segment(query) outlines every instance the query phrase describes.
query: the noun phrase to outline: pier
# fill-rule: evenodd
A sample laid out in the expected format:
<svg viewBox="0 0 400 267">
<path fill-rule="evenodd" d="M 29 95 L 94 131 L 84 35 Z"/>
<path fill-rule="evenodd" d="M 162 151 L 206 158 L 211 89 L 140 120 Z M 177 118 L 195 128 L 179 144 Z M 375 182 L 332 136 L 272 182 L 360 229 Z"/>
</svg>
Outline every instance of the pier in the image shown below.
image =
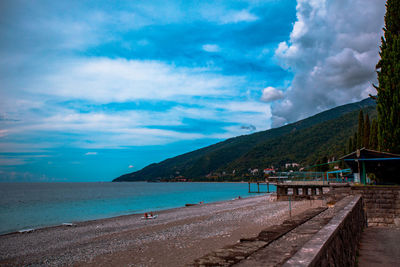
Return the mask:
<svg viewBox="0 0 400 267">
<path fill-rule="evenodd" d="M 264 182 L 248 182 L 248 193 L 270 193 L 270 190 L 269 186 L 270 184 L 275 185 L 278 183 Z M 267 191 L 260 191 L 260 185 L 266 185 L 267 187 Z M 256 191 L 252 191 L 251 188 L 251 184 L 257 184 L 257 189 Z"/>
<path fill-rule="evenodd" d="M 289 183 L 281 184 L 277 185 L 277 200 L 288 200 L 290 196 L 292 200 L 308 199 L 317 198 L 322 198 L 324 191 L 324 187 L 329 187 L 329 185 L 325 185 L 321 183 L 309 183 L 303 182 L 299 183 L 293 182 L 295 183 Z"/>
<path fill-rule="evenodd" d="M 264 181 L 248 181 L 248 193 L 270 193 L 270 185 L 276 186 L 277 200 L 288 200 L 290 197 L 292 200 L 313 199 L 322 199 L 327 192 L 333 187 L 347 187 L 350 181 L 347 176 L 352 171 L 349 169 L 341 169 L 343 170 L 338 170 L 326 172 L 279 172 L 275 173 L 275 176 L 271 176 Z M 262 190 L 262 186 L 267 188 L 267 190 Z M 256 189 L 254 189 L 254 185 L 256 185 Z"/>
</svg>

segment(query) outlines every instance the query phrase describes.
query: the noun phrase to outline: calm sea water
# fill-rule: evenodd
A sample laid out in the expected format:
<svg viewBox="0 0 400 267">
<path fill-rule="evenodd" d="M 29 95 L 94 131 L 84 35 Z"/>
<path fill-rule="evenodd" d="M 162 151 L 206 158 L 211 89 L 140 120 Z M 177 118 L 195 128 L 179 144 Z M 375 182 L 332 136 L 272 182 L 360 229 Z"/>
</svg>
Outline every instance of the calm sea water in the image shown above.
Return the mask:
<svg viewBox="0 0 400 267">
<path fill-rule="evenodd" d="M 156 183 L 136 182 L 134 183 L 0 183 L 0 234 L 28 228 L 35 228 L 56 225 L 66 222 L 72 222 L 105 218 L 127 214 L 140 213 L 184 206 L 187 203 L 197 203 L 201 201 L 207 203 L 232 199 L 238 196 L 249 197 L 247 183 Z M 275 186 L 270 186 L 271 191 L 275 190 Z"/>
</svg>

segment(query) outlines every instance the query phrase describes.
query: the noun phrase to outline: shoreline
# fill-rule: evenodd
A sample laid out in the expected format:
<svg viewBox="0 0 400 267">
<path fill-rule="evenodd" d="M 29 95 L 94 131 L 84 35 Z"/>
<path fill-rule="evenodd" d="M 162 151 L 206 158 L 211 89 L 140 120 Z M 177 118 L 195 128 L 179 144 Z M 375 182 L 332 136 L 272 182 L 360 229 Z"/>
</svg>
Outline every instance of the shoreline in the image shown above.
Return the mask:
<svg viewBox="0 0 400 267">
<path fill-rule="evenodd" d="M 143 214 L 150 211 L 157 212 L 161 210 L 183 207 L 187 204 L 197 204 L 201 202 L 209 203 L 234 199 L 239 196 L 244 197 L 252 197 L 256 195 L 247 193 L 247 185 L 240 183 L 164 183 L 152 184 L 144 182 L 128 183 L 110 183 L 96 182 L 92 183 L 65 183 L 65 186 L 54 183 L 44 183 L 44 185 L 29 185 L 32 183 L 23 183 L 26 185 L 19 185 L 22 183 L 11 183 L 1 189 L 3 193 L 0 204 L 5 206 L 0 215 L 0 219 L 3 223 L 0 228 L 0 236 L 29 229 L 38 230 L 49 227 L 56 227 L 64 223 L 76 223 L 91 220 L 96 220 L 134 214 Z M 71 204 L 62 202 L 55 192 L 61 192 L 66 198 L 71 200 Z M 27 189 L 27 193 L 22 200 L 14 197 L 20 192 Z M 96 197 L 92 197 L 93 187 L 99 192 Z M 43 191 L 47 194 L 38 201 L 38 197 Z M 276 190 L 272 187 L 271 192 Z"/>
<path fill-rule="evenodd" d="M 39 231 L 43 231 L 49 229 L 56 228 L 75 227 L 82 224 L 93 222 L 99 222 L 105 220 L 111 220 L 120 218 L 124 217 L 135 216 L 141 216 L 144 214 L 142 213 L 134 213 L 124 214 L 113 216 L 94 219 L 82 220 L 76 220 L 78 221 L 73 220 L 66 222 L 59 223 L 52 225 L 46 225 L 37 227 L 33 227 L 25 228 L 18 230 L 14 230 L 10 232 L 0 233 L 0 237 L 8 235 L 17 234 L 26 234 Z M 170 207 L 172 208 L 150 210 L 146 212 L 160 213 L 171 211 L 171 212 L 177 209 L 186 208 L 188 206 L 180 206 L 178 207 Z M 193 206 L 214 204 L 227 202 L 230 201 L 239 200 L 236 198 L 232 199 L 210 202 L 203 203 L 201 204 L 195 202 Z M 254 196 L 240 196 L 242 199 L 255 198 L 263 196 L 266 196 L 270 197 L 274 192 L 269 193 L 260 193 Z M 71 224 L 73 225 L 66 225 Z"/>
<path fill-rule="evenodd" d="M 263 195 L 234 200 L 222 201 L 195 206 L 174 208 L 157 212 L 159 218 L 151 220 L 141 220 L 141 214 L 126 215 L 110 218 L 82 222 L 74 226 L 59 226 L 47 228 L 24 234 L 11 234 L 0 236 L 0 265 L 18 265 L 63 266 L 67 265 L 86 266 L 134 265 L 147 266 L 182 266 L 214 250 L 236 242 L 241 238 L 255 236 L 267 226 L 278 224 L 289 217 L 287 202 L 275 202 L 269 195 Z M 309 201 L 292 202 L 292 215 L 297 214 L 311 207 Z M 314 206 L 321 204 L 314 202 Z"/>
</svg>

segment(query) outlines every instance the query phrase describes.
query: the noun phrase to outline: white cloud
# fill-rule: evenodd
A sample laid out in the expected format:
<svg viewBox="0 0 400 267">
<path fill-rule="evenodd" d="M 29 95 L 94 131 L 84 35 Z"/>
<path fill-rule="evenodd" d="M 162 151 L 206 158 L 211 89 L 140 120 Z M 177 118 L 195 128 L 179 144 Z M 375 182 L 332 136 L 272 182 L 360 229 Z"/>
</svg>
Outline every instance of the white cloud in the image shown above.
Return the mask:
<svg viewBox="0 0 400 267">
<path fill-rule="evenodd" d="M 99 153 L 95 152 L 89 152 L 85 153 L 85 155 L 96 155 Z"/>
<path fill-rule="evenodd" d="M 25 121 L 20 121 L 7 125 L 9 136 L 21 136 L 33 138 L 37 136 L 49 135 L 49 133 L 59 141 L 49 140 L 50 143 L 20 144 L 3 144 L 2 148 L 12 152 L 12 149 L 32 147 L 51 147 L 65 145 L 90 149 L 102 148 L 119 148 L 129 146 L 138 146 L 164 144 L 181 140 L 189 140 L 203 138 L 221 138 L 230 137 L 247 132 L 239 126 L 251 124 L 259 130 L 267 129 L 270 125 L 268 119 L 271 115 L 270 105 L 254 101 L 224 101 L 220 99 L 215 101 L 201 100 L 193 101 L 190 106 L 177 104 L 167 110 L 124 110 L 111 112 L 101 111 L 95 111 L 84 113 L 74 110 L 60 107 L 50 109 L 55 113 L 44 116 L 27 116 Z M 210 133 L 200 132 L 180 132 L 178 127 L 191 126 L 184 123 L 186 119 L 209 121 L 218 121 L 224 123 L 237 125 L 230 128 L 213 129 L 217 132 L 223 130 L 227 132 L 216 135 L 211 129 Z M 71 134 L 77 138 L 63 138 L 63 134 Z M 89 152 L 85 155 L 95 155 L 96 152 Z"/>
<path fill-rule="evenodd" d="M 215 101 L 207 103 L 203 103 L 203 105 L 217 109 L 222 109 L 227 111 L 236 112 L 247 112 L 262 113 L 267 115 L 267 117 L 271 117 L 270 111 L 270 107 L 264 103 L 258 102 L 252 100 L 248 100 L 246 101 Z"/>
<path fill-rule="evenodd" d="M 4 129 L 5 130 L 1 129 L 0 130 L 0 137 L 5 137 L 7 135 L 9 131 Z"/>
<path fill-rule="evenodd" d="M 101 57 L 80 57 L 98 49 L 104 55 L 101 44 L 120 44 L 122 34 L 152 24 L 164 25 L 179 22 L 185 19 L 192 21 L 206 20 L 219 24 L 251 22 L 259 19 L 253 12 L 250 4 L 244 10 L 232 10 L 229 5 L 211 3 L 212 11 L 206 3 L 202 3 L 200 8 L 190 9 L 188 14 L 185 5 L 162 5 L 163 12 L 154 13 L 153 8 L 159 7 L 157 3 L 146 5 L 131 3 L 123 11 L 94 9 L 82 12 L 79 3 L 57 3 L 36 9 L 33 5 L 26 7 L 33 12 L 20 17 L 9 16 L 6 24 L 12 27 L 10 32 L 24 32 L 27 39 L 15 34 L 6 39 L 0 62 L 1 82 L 0 115 L 8 120 L 0 120 L 0 151 L 39 151 L 67 145 L 92 149 L 107 147 L 119 148 L 132 145 L 152 145 L 199 138 L 216 138 L 215 134 L 206 134 L 202 131 L 180 132 L 177 126 L 185 126 L 185 119 L 219 121 L 223 124 L 236 124 L 231 128 L 215 129 L 216 133 L 226 130 L 226 135 L 231 136 L 240 132 L 240 125 L 254 125 L 260 130 L 269 127 L 270 106 L 250 98 L 242 99 L 239 91 L 248 83 L 243 76 L 225 76 L 222 71 L 216 71 L 217 67 L 209 68 L 183 67 L 161 61 Z M 116 102 L 123 103 L 133 102 L 133 106 L 120 110 L 90 110 L 92 105 L 96 107 Z M 152 47 L 155 43 L 144 37 L 131 39 L 130 34 L 127 45 Z M 211 41 L 201 46 L 206 52 L 218 52 L 222 49 Z M 66 6 L 73 11 L 64 16 L 52 11 L 66 10 Z M 147 107 L 159 102 L 169 107 Z M 145 106 L 136 108 L 136 103 Z"/>
<path fill-rule="evenodd" d="M 133 165 L 129 165 L 128 168 L 134 168 L 134 166 Z"/>
<path fill-rule="evenodd" d="M 270 102 L 281 99 L 284 97 L 284 93 L 281 91 L 273 87 L 268 87 L 264 89 L 263 90 L 261 100 L 265 102 Z"/>
<path fill-rule="evenodd" d="M 259 18 L 255 15 L 251 13 L 247 10 L 241 10 L 239 11 L 231 11 L 221 17 L 220 21 L 224 24 L 232 23 L 247 22 L 252 22 L 258 20 Z"/>
<path fill-rule="evenodd" d="M 202 49 L 207 52 L 218 52 L 220 51 L 220 47 L 218 45 L 214 44 L 206 44 L 202 46 Z"/>
<path fill-rule="evenodd" d="M 103 58 L 87 58 L 67 61 L 55 67 L 53 71 L 44 75 L 38 79 L 36 83 L 25 87 L 25 90 L 31 93 L 60 97 L 66 99 L 83 99 L 102 103 L 130 101 L 139 99 L 164 100 L 174 100 L 183 96 L 206 96 L 233 95 L 232 86 L 242 82 L 240 77 L 228 77 L 209 73 L 203 69 L 180 68 L 156 61 L 145 61 Z"/>
<path fill-rule="evenodd" d="M 376 81 L 375 66 L 379 59 L 379 48 L 385 10 L 385 1 L 367 0 L 355 0 L 351 1 L 345 0 L 330 1 L 324 0 L 298 0 L 297 9 L 297 20 L 294 25 L 289 41 L 280 43 L 275 54 L 281 66 L 294 72 L 294 78 L 290 87 L 285 93 L 285 100 L 273 106 L 273 126 L 277 126 L 294 121 L 335 106 L 358 100 L 367 97 L 369 93 L 373 92 L 372 83 Z"/>
<path fill-rule="evenodd" d="M 14 157 L 5 156 L 1 156 L 0 154 L 0 166 L 11 166 L 22 165 L 26 163 L 27 162 L 23 159 Z"/>
</svg>

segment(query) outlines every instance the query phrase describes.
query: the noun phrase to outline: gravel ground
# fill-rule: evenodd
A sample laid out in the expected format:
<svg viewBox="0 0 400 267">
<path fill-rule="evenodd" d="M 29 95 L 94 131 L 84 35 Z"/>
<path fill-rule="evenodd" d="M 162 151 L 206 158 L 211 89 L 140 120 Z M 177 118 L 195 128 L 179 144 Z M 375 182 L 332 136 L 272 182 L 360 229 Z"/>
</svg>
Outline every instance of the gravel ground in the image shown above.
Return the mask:
<svg viewBox="0 0 400 267">
<path fill-rule="evenodd" d="M 241 238 L 255 236 L 265 227 L 279 223 L 288 218 L 288 202 L 275 202 L 273 197 L 264 195 L 255 197 L 167 210 L 158 212 L 158 218 L 151 220 L 143 220 L 140 215 L 131 215 L 79 223 L 74 226 L 63 226 L 47 228 L 24 234 L 12 234 L 0 236 L 0 265 L 4 266 L 27 265 L 52 266 L 63 266 L 67 265 L 86 266 L 183 266 L 204 255 L 214 250 L 236 242 Z M 297 214 L 313 206 L 322 205 L 319 201 L 292 202 L 292 214 Z"/>
</svg>

